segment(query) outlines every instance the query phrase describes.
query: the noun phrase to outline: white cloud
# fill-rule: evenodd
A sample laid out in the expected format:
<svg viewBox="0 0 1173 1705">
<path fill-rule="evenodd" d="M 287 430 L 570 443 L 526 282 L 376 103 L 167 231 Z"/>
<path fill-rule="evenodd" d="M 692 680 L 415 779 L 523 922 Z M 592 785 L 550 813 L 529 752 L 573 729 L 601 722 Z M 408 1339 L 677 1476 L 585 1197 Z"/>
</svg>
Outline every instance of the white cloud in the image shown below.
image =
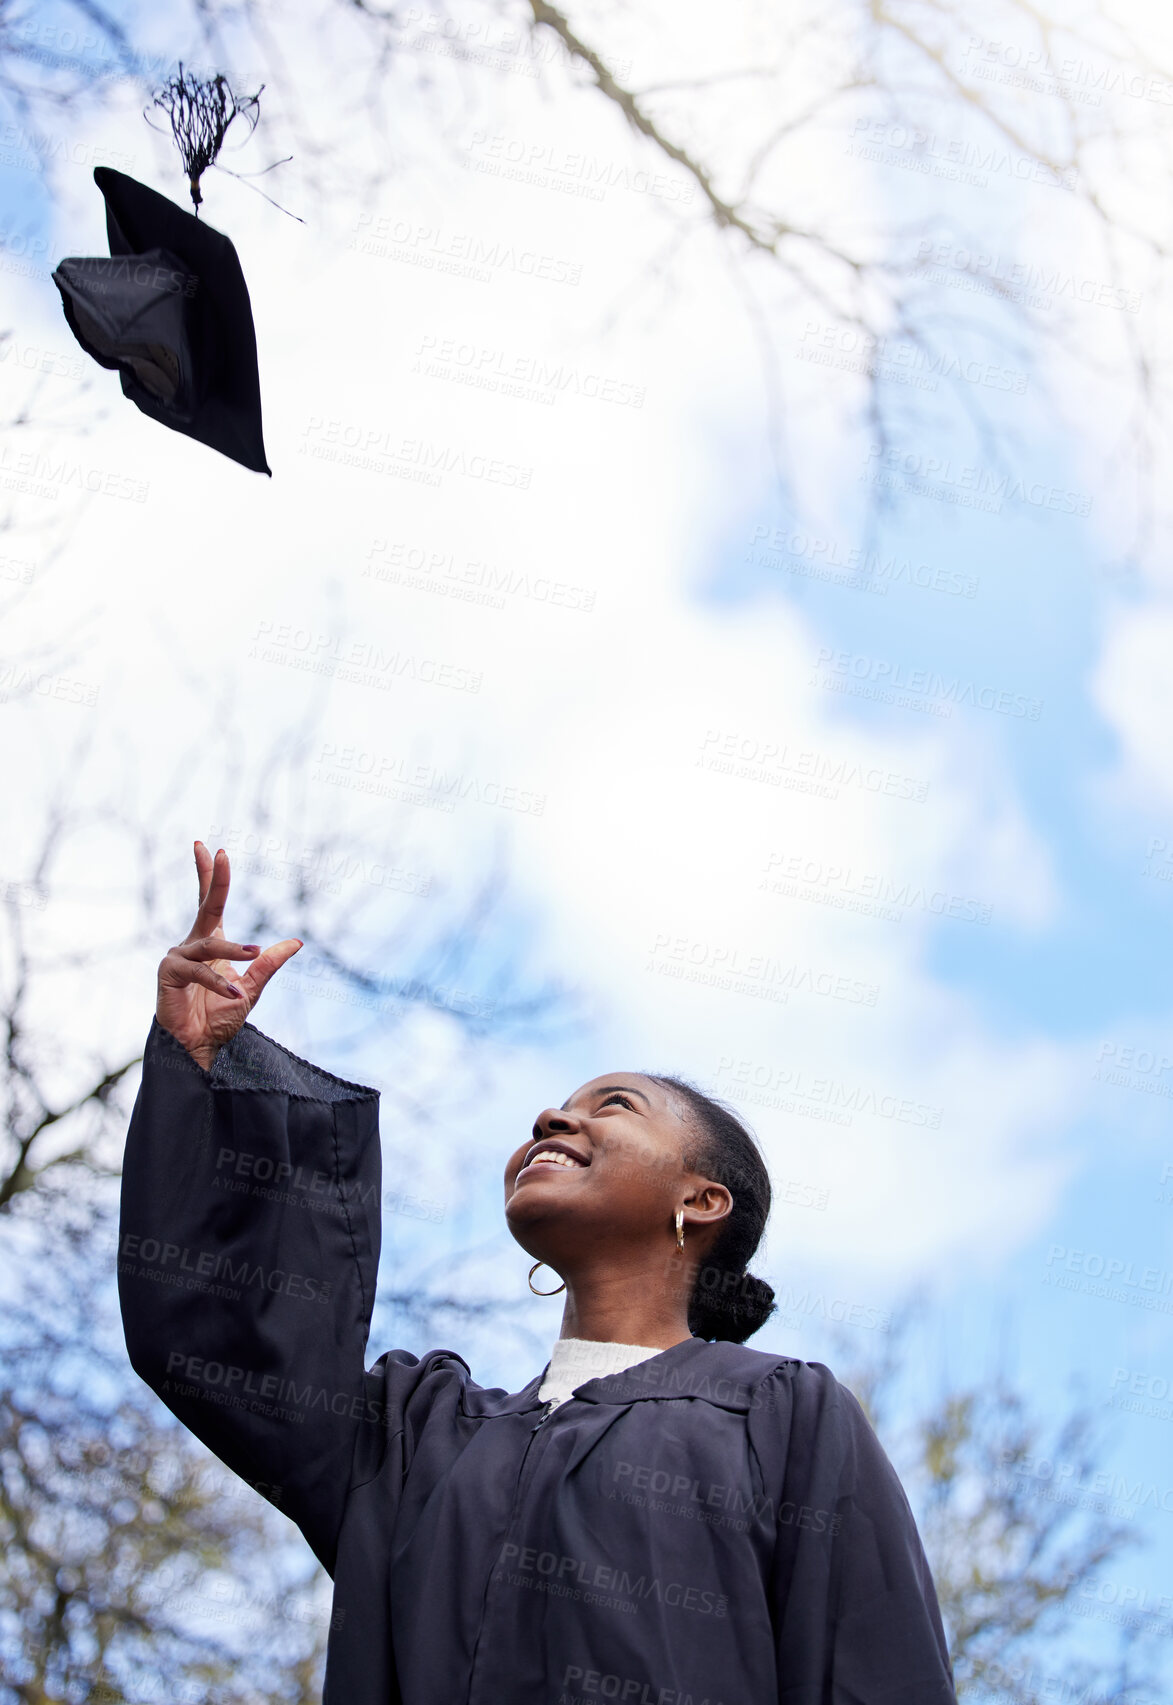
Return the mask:
<svg viewBox="0 0 1173 1705">
<path fill-rule="evenodd" d="M 1112 790 L 1134 810 L 1146 811 L 1173 798 L 1173 746 L 1167 736 L 1173 717 L 1173 677 L 1169 665 L 1173 640 L 1173 609 L 1155 597 L 1146 597 L 1142 603 L 1116 608 L 1106 619 L 1102 645 L 1090 687 L 1098 709 L 1120 740 L 1119 767 Z"/>
</svg>

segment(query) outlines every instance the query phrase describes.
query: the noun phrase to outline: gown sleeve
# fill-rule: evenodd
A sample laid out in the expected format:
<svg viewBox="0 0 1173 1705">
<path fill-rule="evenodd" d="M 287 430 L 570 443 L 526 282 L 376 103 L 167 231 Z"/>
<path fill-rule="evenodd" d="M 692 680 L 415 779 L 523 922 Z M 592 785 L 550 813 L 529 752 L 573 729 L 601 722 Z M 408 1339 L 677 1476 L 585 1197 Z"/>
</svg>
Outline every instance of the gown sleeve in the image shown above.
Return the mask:
<svg viewBox="0 0 1173 1705">
<path fill-rule="evenodd" d="M 951 1663 L 934 1582 L 907 1495 L 857 1398 L 821 1363 L 794 1363 L 770 1381 L 752 1430 L 765 1484 L 782 1488 L 777 1504 L 778 1535 L 771 1586 L 778 1664 L 780 1705 L 957 1705 Z"/>
<path fill-rule="evenodd" d="M 293 1519 L 328 1572 L 333 1573 L 339 1529 L 356 1466 L 369 1475 L 383 1448 L 387 1382 L 363 1369 L 379 1260 L 381 1167 L 377 1090 L 344 1081 L 301 1060 L 247 1023 L 206 1072 L 156 1020 L 152 1024 L 125 1150 L 118 1252 L 119 1297 L 130 1363 L 178 1418 L 218 1456 Z"/>
</svg>

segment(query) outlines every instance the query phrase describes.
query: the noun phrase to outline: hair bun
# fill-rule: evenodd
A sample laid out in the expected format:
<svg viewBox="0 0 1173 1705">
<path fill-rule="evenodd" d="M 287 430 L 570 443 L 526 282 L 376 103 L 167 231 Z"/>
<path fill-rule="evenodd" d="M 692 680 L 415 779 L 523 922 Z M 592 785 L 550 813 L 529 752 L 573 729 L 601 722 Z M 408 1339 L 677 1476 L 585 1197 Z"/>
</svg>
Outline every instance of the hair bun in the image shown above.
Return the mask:
<svg viewBox="0 0 1173 1705">
<path fill-rule="evenodd" d="M 689 1326 L 694 1335 L 707 1339 L 742 1343 L 764 1325 L 776 1308 L 774 1289 L 769 1283 L 748 1272 L 736 1273 L 708 1263 L 700 1268 L 689 1309 Z"/>
</svg>

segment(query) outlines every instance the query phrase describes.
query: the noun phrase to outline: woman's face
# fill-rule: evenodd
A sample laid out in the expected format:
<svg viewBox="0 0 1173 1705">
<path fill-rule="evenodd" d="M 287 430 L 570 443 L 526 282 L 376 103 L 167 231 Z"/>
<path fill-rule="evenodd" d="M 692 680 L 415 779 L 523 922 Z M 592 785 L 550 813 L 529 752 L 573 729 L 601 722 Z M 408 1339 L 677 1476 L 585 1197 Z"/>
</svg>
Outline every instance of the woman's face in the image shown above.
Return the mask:
<svg viewBox="0 0 1173 1705">
<path fill-rule="evenodd" d="M 685 1109 L 672 1092 L 641 1073 L 607 1073 L 582 1086 L 558 1109 L 546 1109 L 536 1120 L 531 1137 L 512 1154 L 505 1169 L 505 1213 L 511 1234 L 526 1251 L 558 1267 L 585 1252 L 662 1240 L 670 1248 L 675 1237 L 674 1217 L 678 1207 L 685 1207 L 685 1225 L 723 1218 L 729 1207 L 729 1192 L 685 1168 L 685 1154 L 692 1140 Z"/>
</svg>

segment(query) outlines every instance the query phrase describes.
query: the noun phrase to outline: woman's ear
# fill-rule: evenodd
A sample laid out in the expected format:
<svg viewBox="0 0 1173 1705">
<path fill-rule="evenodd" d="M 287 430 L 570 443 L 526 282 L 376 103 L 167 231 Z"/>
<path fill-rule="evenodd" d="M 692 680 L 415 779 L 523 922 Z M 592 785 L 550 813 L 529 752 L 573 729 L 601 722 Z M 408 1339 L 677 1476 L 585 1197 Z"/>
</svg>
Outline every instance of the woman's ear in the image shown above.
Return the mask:
<svg viewBox="0 0 1173 1705">
<path fill-rule="evenodd" d="M 697 1189 L 685 1196 L 684 1215 L 686 1223 L 698 1226 L 714 1225 L 727 1218 L 733 1208 L 733 1196 L 726 1186 L 709 1181 L 704 1183 Z"/>
</svg>

